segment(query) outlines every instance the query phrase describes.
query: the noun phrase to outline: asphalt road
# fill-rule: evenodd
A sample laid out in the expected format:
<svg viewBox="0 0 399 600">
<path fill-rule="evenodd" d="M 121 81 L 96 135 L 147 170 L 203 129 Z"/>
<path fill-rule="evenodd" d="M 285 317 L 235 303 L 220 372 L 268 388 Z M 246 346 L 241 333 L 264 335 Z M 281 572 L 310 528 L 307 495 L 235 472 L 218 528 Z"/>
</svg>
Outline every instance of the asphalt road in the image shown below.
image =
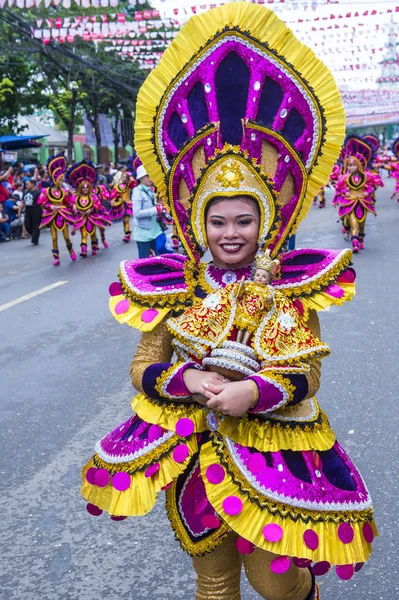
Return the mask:
<svg viewBox="0 0 399 600">
<path fill-rule="evenodd" d="M 79 494 L 81 466 L 88 460 L 98 439 L 130 415 L 130 401 L 133 395 L 129 378 L 129 366 L 139 336 L 132 329 L 118 325 L 108 313 L 108 284 L 116 279 L 119 260 L 136 256 L 135 246 L 122 244 L 122 227 L 117 225 L 109 231 L 110 248 L 93 257 L 72 263 L 61 244 L 61 267 L 52 267 L 50 235 L 43 232 L 38 248 L 23 240 L 0 244 L 0 306 L 59 281 L 67 283 L 0 312 L 0 339 L 1 343 L 0 478 L 1 551 L 0 600 L 161 600 L 194 599 L 195 584 L 189 558 L 180 549 L 166 519 L 162 496 L 149 516 L 119 522 L 89 516 Z M 398 464 L 397 375 L 398 340 L 399 254 L 398 237 L 399 205 L 389 199 L 393 184 L 386 179 L 386 188 L 378 193 L 378 218 L 368 218 L 366 250 L 354 258 L 358 277 L 358 295 L 350 305 L 321 314 L 323 337 L 332 347 L 332 356 L 324 362 L 320 400 L 340 440 L 360 468 L 374 499 L 380 537 L 374 542 L 374 557 L 352 581 L 343 583 L 332 573 L 321 579 L 322 600 L 399 600 L 397 549 Z M 313 206 L 297 237 L 297 246 L 345 248 L 328 192 L 328 206 L 323 211 Z M 260 598 L 243 578 L 243 600 Z"/>
</svg>

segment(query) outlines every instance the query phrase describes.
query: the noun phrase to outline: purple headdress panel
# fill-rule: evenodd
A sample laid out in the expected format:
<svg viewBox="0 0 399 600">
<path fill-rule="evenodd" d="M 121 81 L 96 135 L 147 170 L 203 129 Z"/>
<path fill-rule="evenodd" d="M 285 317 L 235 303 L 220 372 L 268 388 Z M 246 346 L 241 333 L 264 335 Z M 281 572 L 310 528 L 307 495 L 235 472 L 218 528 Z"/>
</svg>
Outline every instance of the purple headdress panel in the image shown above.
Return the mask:
<svg viewBox="0 0 399 600">
<path fill-rule="evenodd" d="M 92 188 L 96 181 L 97 177 L 97 173 L 95 167 L 91 162 L 86 161 L 82 161 L 79 163 L 74 165 L 67 173 L 68 179 L 72 186 L 78 191 L 80 186 L 85 182 L 89 184 Z"/>
<path fill-rule="evenodd" d="M 324 69 L 326 80 L 322 94 L 335 96 L 338 108 L 342 107 L 335 85 L 328 71 L 305 46 L 299 43 L 281 21 L 265 8 L 242 3 L 235 6 L 230 4 L 190 20 L 180 34 L 186 45 L 190 44 L 187 30 L 196 26 L 195 32 L 216 29 L 218 18 L 225 24 L 222 30 L 215 30 L 202 47 L 195 48 L 192 57 L 180 67 L 166 87 L 166 71 L 171 72 L 170 61 L 178 62 L 179 45 L 176 38 L 165 58 L 148 78 L 139 95 L 136 126 L 136 146 L 144 165 L 169 205 L 184 245 L 193 259 L 197 260 L 205 250 L 201 234 L 206 203 L 216 195 L 230 197 L 246 194 L 260 199 L 264 230 L 260 232 L 259 244 L 270 249 L 275 254 L 306 213 L 313 193 L 327 179 L 339 152 L 336 132 L 332 132 L 332 145 L 326 144 L 327 121 L 325 108 L 302 72 L 287 60 L 288 48 L 310 77 Z M 157 95 L 148 88 L 159 89 L 162 80 L 164 90 L 151 117 L 153 137 L 150 143 L 144 139 L 144 122 L 149 116 L 148 94 Z M 215 170 L 225 176 L 227 163 L 232 168 L 223 186 L 215 186 Z M 258 38 L 247 30 L 250 23 L 260 34 Z M 342 128 L 344 117 L 341 113 L 341 124 L 337 126 L 335 114 L 332 128 Z M 256 18 L 263 19 L 262 24 L 255 27 Z M 269 45 L 268 38 L 274 38 L 274 47 Z M 212 179 L 213 189 L 207 183 L 208 178 Z"/>
<path fill-rule="evenodd" d="M 65 173 L 67 165 L 65 156 L 62 154 L 50 157 L 47 162 L 47 168 L 49 175 L 53 182 L 55 184 Z"/>
<path fill-rule="evenodd" d="M 354 157 L 358 159 L 361 163 L 365 170 L 370 164 L 372 160 L 373 156 L 373 152 L 371 147 L 362 139 L 358 137 L 354 136 L 347 136 L 344 147 L 345 158 L 348 160 L 350 157 Z"/>
</svg>

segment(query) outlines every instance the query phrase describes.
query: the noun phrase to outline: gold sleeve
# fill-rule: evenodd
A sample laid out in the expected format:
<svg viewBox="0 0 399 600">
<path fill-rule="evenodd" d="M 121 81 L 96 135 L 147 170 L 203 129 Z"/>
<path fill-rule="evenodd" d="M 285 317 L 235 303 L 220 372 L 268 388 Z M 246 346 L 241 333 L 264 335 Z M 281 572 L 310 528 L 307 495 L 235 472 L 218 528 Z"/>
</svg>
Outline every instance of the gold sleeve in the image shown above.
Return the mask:
<svg viewBox="0 0 399 600">
<path fill-rule="evenodd" d="M 309 363 L 310 368 L 310 372 L 306 374 L 308 385 L 308 392 L 305 399 L 313 397 L 317 392 L 320 386 L 321 368 L 321 359 L 312 359 Z M 310 310 L 309 313 L 308 319 L 304 325 L 309 328 L 313 334 L 315 336 L 319 339 L 321 339 L 320 334 L 320 324 L 318 316 L 316 310 Z"/>
<path fill-rule="evenodd" d="M 141 337 L 134 357 L 130 369 L 131 380 L 135 389 L 143 393 L 142 380 L 145 370 L 151 365 L 155 363 L 170 363 L 173 355 L 173 351 L 172 342 L 173 336 L 168 330 L 164 322 L 160 322 L 152 331 L 143 333 Z"/>
</svg>

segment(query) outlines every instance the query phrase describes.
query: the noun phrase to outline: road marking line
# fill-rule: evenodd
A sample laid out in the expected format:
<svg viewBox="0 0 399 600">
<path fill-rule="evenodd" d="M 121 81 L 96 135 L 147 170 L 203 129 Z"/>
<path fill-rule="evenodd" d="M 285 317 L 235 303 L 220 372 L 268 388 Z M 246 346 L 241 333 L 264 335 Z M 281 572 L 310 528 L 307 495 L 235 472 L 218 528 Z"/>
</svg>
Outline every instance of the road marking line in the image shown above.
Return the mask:
<svg viewBox="0 0 399 600">
<path fill-rule="evenodd" d="M 55 283 L 32 292 L 0 306 L 0 312 L 10 308 L 21 303 L 31 299 L 39 295 L 68 283 L 68 281 L 59 281 Z"/>
</svg>

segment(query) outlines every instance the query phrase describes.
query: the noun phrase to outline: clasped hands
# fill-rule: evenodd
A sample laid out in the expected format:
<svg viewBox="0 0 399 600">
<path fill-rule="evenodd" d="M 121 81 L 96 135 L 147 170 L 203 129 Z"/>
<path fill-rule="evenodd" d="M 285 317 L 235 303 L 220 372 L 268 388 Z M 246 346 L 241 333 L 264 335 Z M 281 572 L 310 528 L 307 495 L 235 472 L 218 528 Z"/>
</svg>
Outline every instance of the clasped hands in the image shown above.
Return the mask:
<svg viewBox="0 0 399 600">
<path fill-rule="evenodd" d="M 206 371 L 195 369 L 187 369 L 183 374 L 184 382 L 189 392 L 194 395 L 199 394 L 203 396 L 203 400 L 195 398 L 199 403 L 211 409 L 226 415 L 235 417 L 239 417 L 245 414 L 251 407 L 254 401 L 254 386 L 248 381 L 231 381 L 219 373 Z"/>
</svg>

